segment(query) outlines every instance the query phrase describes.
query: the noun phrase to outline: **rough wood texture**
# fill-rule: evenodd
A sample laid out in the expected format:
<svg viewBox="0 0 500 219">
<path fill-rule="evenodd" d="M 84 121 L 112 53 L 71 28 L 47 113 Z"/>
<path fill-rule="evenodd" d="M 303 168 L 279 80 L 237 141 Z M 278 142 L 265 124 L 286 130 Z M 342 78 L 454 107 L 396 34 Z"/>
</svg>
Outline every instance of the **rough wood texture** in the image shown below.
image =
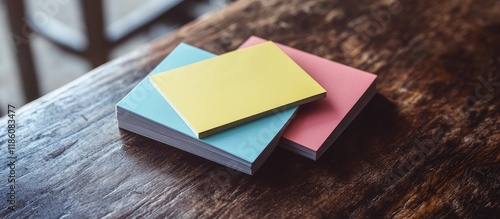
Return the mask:
<svg viewBox="0 0 500 219">
<path fill-rule="evenodd" d="M 100 217 L 256 217 L 283 218 L 307 216 L 313 217 L 364 218 L 370 217 L 423 218 L 450 217 L 473 218 L 493 218 L 499 216 L 500 138 L 499 124 L 500 80 L 500 2 L 494 0 L 474 1 L 401 1 L 241 0 L 220 13 L 193 23 L 141 49 L 100 67 L 72 83 L 25 106 L 17 112 L 18 135 L 17 188 L 17 211 L 11 212 L 5 207 L 0 212 L 0 217 L 80 218 L 85 216 Z M 233 50 L 252 34 L 274 40 L 379 75 L 377 86 L 379 93 L 319 161 L 314 162 L 280 149 L 276 150 L 255 176 L 248 176 L 146 138 L 118 129 L 114 114 L 114 105 L 167 54 L 181 41 L 218 53 Z M 1 134 L 0 145 L 5 148 L 7 137 Z M 3 127 L 6 122 L 5 117 L 0 120 Z"/>
</svg>

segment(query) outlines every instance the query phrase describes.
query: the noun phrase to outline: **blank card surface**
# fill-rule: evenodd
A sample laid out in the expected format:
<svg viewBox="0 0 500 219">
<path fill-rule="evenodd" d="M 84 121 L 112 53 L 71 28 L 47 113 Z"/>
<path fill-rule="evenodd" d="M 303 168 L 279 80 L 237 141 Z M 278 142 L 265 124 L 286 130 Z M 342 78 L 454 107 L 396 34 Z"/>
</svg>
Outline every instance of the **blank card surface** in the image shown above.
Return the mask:
<svg viewBox="0 0 500 219">
<path fill-rule="evenodd" d="M 232 52 L 190 65 L 151 76 L 150 80 L 196 135 L 200 138 L 219 132 L 273 113 L 273 110 L 280 110 L 300 105 L 326 96 L 326 91 L 297 64 L 272 42 L 266 42 L 259 45 Z"/>
</svg>

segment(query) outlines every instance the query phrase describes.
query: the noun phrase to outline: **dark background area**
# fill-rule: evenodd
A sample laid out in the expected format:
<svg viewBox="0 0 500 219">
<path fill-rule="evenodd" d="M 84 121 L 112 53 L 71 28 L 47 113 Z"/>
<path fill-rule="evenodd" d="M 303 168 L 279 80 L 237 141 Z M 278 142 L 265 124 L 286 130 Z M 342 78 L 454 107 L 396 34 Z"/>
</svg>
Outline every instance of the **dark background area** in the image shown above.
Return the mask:
<svg viewBox="0 0 500 219">
<path fill-rule="evenodd" d="M 19 51 L 19 45 L 29 44 L 34 70 L 28 72 L 34 72 L 38 86 L 38 95 L 44 95 L 62 86 L 83 75 L 95 67 L 88 58 L 73 52 L 59 45 L 34 28 L 27 16 L 42 23 L 41 30 L 48 31 L 58 37 L 71 39 L 63 28 L 50 29 L 53 23 L 64 25 L 73 31 L 85 33 L 85 16 L 96 17 L 95 11 L 91 10 L 91 14 L 85 14 L 80 0 L 24 0 L 25 16 L 19 16 L 12 10 L 7 10 L 7 3 L 12 0 L 2 0 L 0 4 L 0 53 L 0 105 L 12 104 L 19 107 L 30 101 L 25 94 L 25 89 L 34 89 L 30 86 L 23 86 L 19 62 L 26 62 L 26 58 L 16 58 Z M 110 60 L 119 57 L 136 48 L 176 29 L 183 25 L 203 15 L 207 16 L 211 13 L 219 10 L 229 4 L 232 0 L 146 0 L 102 0 L 103 16 L 105 26 L 111 26 L 119 22 L 128 24 L 122 21 L 128 16 L 135 14 L 149 16 L 147 5 L 153 9 L 157 6 L 166 5 L 168 1 L 180 3 L 164 11 L 161 16 L 146 24 L 113 46 L 106 59 Z M 14 23 L 21 25 L 21 29 L 34 29 L 26 36 L 20 36 L 11 30 L 9 16 L 19 17 Z M 29 43 L 26 43 L 25 39 L 29 39 Z"/>
</svg>

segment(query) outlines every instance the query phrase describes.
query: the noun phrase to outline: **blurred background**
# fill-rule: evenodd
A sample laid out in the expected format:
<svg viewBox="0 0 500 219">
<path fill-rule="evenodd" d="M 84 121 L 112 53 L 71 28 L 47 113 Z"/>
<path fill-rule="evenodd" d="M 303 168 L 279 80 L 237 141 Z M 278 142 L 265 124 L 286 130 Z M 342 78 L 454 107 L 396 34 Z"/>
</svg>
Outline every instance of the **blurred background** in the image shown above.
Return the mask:
<svg viewBox="0 0 500 219">
<path fill-rule="evenodd" d="M 201 16 L 206 16 L 225 7 L 234 0 L 0 0 L 0 93 L 0 105 L 3 109 L 8 103 L 18 107 L 62 86 L 109 60 L 120 56 L 171 31 Z M 0 110 L 1 115 L 6 110 Z"/>
</svg>

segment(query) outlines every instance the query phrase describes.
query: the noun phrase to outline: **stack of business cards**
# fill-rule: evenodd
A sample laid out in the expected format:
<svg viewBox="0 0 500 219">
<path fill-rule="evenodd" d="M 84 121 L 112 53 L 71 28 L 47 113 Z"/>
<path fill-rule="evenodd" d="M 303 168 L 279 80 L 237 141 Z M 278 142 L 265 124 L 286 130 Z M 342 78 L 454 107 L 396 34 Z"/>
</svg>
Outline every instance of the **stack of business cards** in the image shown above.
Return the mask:
<svg viewBox="0 0 500 219">
<path fill-rule="evenodd" d="M 253 174 L 273 150 L 280 138 L 282 132 L 296 111 L 298 101 L 312 101 L 316 98 L 320 98 L 326 92 L 319 85 L 297 66 L 293 66 L 294 72 L 290 71 L 292 77 L 301 77 L 302 83 L 309 83 L 312 88 L 308 87 L 301 92 L 297 92 L 300 100 L 284 102 L 276 105 L 269 104 L 271 109 L 257 111 L 263 108 L 253 107 L 259 105 L 258 99 L 253 97 L 257 91 L 252 92 L 253 88 L 246 84 L 249 80 L 244 80 L 240 82 L 230 81 L 234 83 L 241 83 L 233 95 L 238 95 L 249 102 L 252 97 L 255 102 L 244 105 L 237 105 L 233 104 L 232 108 L 235 113 L 240 113 L 242 107 L 258 109 L 252 119 L 231 128 L 221 129 L 211 135 L 198 138 L 199 133 L 193 131 L 190 125 L 183 120 L 181 114 L 175 110 L 173 106 L 162 97 L 163 93 L 156 90 L 148 77 L 144 79 L 116 105 L 117 116 L 119 127 L 167 144 L 249 174 Z M 182 43 L 149 74 L 153 81 L 159 82 L 158 88 L 166 88 L 161 82 L 168 81 L 161 78 L 154 79 L 154 76 L 178 72 L 183 66 L 195 63 L 204 65 L 203 60 L 214 60 L 215 55 Z M 215 92 L 227 85 L 233 85 L 228 81 L 224 81 L 211 87 Z M 208 108 L 206 105 L 199 105 L 202 114 Z M 200 96 L 209 90 L 194 92 Z M 255 50 L 241 51 L 248 58 L 247 53 Z M 292 90 L 298 85 L 293 84 L 288 89 Z M 289 96 L 289 92 L 282 91 L 284 96 Z M 188 89 L 198 89 L 199 84 Z M 219 98 L 212 98 L 211 101 L 217 102 Z M 225 111 L 227 117 L 232 111 Z M 206 114 L 207 118 L 212 118 L 211 114 Z M 209 67 L 202 67 L 207 70 L 212 63 L 208 63 Z M 188 95 L 187 99 L 196 98 Z M 203 98 L 211 98 L 210 94 Z M 301 94 L 310 92 L 307 96 Z M 227 80 L 227 76 L 221 79 Z M 206 82 L 206 78 L 200 82 Z M 209 101 L 204 103 L 210 105 Z"/>
<path fill-rule="evenodd" d="M 252 36 L 238 50 L 218 56 L 186 44 L 181 44 L 168 55 L 159 65 L 116 105 L 116 110 L 119 127 L 205 158 L 248 174 L 254 174 L 281 140 L 285 148 L 309 158 L 316 160 L 334 141 L 375 93 L 374 82 L 376 76 L 294 49 Z"/>
</svg>

